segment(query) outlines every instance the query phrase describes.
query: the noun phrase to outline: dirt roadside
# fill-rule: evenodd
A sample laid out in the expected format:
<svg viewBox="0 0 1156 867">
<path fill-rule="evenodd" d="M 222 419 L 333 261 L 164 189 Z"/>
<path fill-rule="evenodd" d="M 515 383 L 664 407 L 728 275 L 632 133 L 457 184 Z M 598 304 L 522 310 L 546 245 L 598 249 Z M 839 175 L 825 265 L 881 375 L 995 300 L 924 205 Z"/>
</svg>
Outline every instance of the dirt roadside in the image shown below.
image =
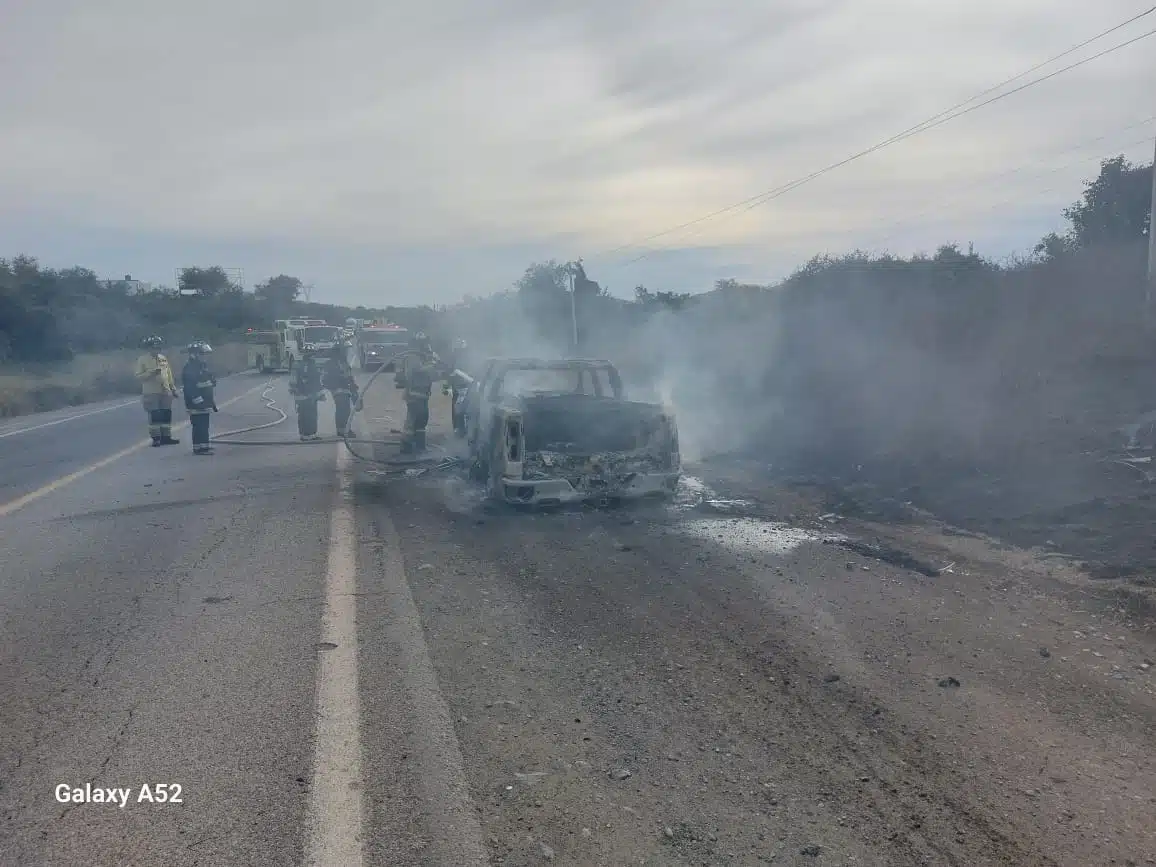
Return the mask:
<svg viewBox="0 0 1156 867">
<path fill-rule="evenodd" d="M 387 509 L 396 528 L 440 686 L 450 709 L 493 863 L 632 864 L 1156 864 L 1154 734 L 1156 643 L 1142 621 L 1095 595 L 1074 566 L 924 521 L 896 524 L 832 517 L 822 490 L 777 482 L 712 463 L 694 470 L 678 504 L 666 508 L 521 514 L 486 511 L 469 485 L 449 477 L 390 483 L 358 508 Z M 880 549 L 893 561 L 901 550 L 934 576 L 877 559 Z M 879 546 L 849 550 L 847 540 Z"/>
</svg>

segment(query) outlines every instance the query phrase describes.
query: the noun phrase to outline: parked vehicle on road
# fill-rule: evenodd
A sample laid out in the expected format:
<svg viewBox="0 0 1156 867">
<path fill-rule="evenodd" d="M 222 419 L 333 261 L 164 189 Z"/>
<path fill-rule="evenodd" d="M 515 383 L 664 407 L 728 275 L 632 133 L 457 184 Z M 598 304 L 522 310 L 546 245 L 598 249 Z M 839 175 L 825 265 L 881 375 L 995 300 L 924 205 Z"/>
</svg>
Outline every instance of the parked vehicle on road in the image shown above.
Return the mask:
<svg viewBox="0 0 1156 867">
<path fill-rule="evenodd" d="M 355 341 L 358 365 L 362 370 L 374 370 L 384 367 L 386 371 L 393 370 L 396 365 L 390 360 L 407 348 L 409 339 L 409 330 L 395 325 L 361 327 L 357 332 Z"/>
</svg>

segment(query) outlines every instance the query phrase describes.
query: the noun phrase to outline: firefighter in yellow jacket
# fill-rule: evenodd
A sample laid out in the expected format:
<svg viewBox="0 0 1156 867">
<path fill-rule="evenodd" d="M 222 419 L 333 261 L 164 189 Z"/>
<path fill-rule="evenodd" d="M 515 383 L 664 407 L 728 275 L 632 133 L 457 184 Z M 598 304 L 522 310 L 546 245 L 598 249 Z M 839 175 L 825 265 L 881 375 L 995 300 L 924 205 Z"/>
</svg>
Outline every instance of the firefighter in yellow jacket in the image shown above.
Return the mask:
<svg viewBox="0 0 1156 867">
<path fill-rule="evenodd" d="M 169 360 L 161 353 L 162 339 L 153 335 L 142 342 L 148 351 L 137 360 L 135 374 L 142 387 L 142 404 L 149 418 L 149 431 L 153 447 L 178 444 L 179 440 L 172 437 L 172 404 L 178 393 Z"/>
<path fill-rule="evenodd" d="M 429 419 L 429 403 L 433 384 L 442 377 L 439 360 L 425 334 L 420 332 L 411 341 L 409 352 L 403 360 L 401 371 L 395 377 L 395 386 L 403 389 L 406 406 L 406 415 L 402 433 L 401 450 L 403 454 L 423 451 L 426 446 L 426 430 Z"/>
</svg>

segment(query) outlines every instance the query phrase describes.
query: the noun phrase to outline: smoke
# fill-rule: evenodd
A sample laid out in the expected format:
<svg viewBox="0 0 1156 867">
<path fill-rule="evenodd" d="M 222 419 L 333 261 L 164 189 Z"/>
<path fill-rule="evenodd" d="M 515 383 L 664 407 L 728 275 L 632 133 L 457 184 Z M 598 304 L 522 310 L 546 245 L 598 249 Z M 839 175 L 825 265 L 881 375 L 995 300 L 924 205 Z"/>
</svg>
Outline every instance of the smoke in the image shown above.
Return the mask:
<svg viewBox="0 0 1156 867">
<path fill-rule="evenodd" d="M 692 461 L 743 447 L 773 423 L 779 402 L 764 392 L 762 362 L 775 341 L 775 321 L 764 309 L 757 318 L 729 303 L 703 303 L 688 311 L 642 311 L 635 305 L 599 294 L 582 299 L 577 308 L 581 340 L 578 355 L 609 359 L 620 370 L 628 399 L 663 404 L 676 415 L 684 460 Z M 492 356 L 516 356 L 558 359 L 573 355 L 573 328 L 568 295 L 547 290 L 539 297 L 513 292 L 484 299 L 474 299 L 446 311 L 441 324 L 443 345 L 458 337 L 467 340 L 477 359 Z"/>
<path fill-rule="evenodd" d="M 481 299 L 473 299 L 448 309 L 443 316 L 438 336 L 440 345 L 447 346 L 453 339 L 464 339 L 477 358 L 494 357 L 530 357 L 550 359 L 566 357 L 569 345 L 563 330 L 565 323 L 555 316 L 544 322 L 531 316 L 517 293 L 508 292 Z"/>
<path fill-rule="evenodd" d="M 1138 315 L 1143 295 L 1143 250 L 1136 244 L 1085 252 L 1054 262 L 1004 268 L 952 247 L 911 261 L 857 256 L 817 259 L 778 287 L 724 285 L 677 310 L 601 296 L 586 298 L 578 310 L 583 356 L 609 359 L 620 369 L 630 399 L 664 404 L 677 418 L 683 458 L 688 464 L 726 454 L 753 458 L 766 463 L 840 474 L 854 468 L 944 467 L 953 480 L 963 482 L 983 466 L 1015 470 L 1045 454 L 1075 452 L 1150 407 L 1136 365 L 1149 357 Z M 482 354 L 559 358 L 571 353 L 569 307 L 525 304 L 523 295 L 513 292 L 455 308 L 444 319 L 451 336 L 464 336 Z M 1069 485 L 1057 468 L 1038 479 L 1040 497 Z"/>
</svg>

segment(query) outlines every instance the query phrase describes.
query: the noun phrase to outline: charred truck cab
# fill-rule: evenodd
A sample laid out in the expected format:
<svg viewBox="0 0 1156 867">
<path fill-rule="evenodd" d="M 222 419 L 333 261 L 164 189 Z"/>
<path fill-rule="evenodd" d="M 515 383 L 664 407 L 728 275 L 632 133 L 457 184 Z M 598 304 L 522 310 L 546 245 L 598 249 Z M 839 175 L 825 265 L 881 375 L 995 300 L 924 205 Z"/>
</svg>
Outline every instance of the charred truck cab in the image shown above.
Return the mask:
<svg viewBox="0 0 1156 867">
<path fill-rule="evenodd" d="M 493 359 L 485 365 L 483 376 L 470 388 L 466 410 L 467 435 L 476 477 L 485 483 L 489 496 L 511 504 L 546 505 L 583 501 L 671 497 L 676 489 L 681 471 L 677 427 L 673 415 L 660 405 L 626 400 L 619 371 L 607 360 Z"/>
</svg>

